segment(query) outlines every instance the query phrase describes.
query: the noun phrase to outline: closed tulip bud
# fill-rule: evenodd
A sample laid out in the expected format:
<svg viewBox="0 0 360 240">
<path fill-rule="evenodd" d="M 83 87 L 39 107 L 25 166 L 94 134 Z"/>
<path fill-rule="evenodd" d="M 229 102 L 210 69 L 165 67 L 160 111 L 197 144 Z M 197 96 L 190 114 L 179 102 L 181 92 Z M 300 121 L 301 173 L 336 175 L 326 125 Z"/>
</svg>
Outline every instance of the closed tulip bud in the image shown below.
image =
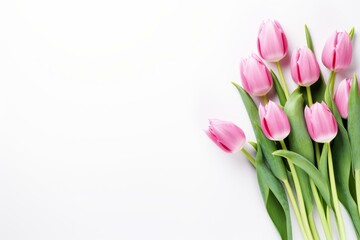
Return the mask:
<svg viewBox="0 0 360 240">
<path fill-rule="evenodd" d="M 327 41 L 324 47 L 322 54 L 322 61 L 326 68 L 336 72 L 344 70 L 348 68 L 351 63 L 352 57 L 352 45 L 350 37 L 347 32 L 339 32 L 335 31 Z"/>
<path fill-rule="evenodd" d="M 316 82 L 319 78 L 320 74 L 320 68 L 318 63 L 313 53 L 309 48 L 305 47 L 304 48 L 300 48 L 295 51 L 292 55 L 290 66 L 291 68 L 291 75 L 293 79 L 298 85 L 303 86 L 309 86 Z"/>
<path fill-rule="evenodd" d="M 348 108 L 349 96 L 352 83 L 352 79 L 351 78 L 347 78 L 347 79 L 342 80 L 338 86 L 338 87 L 335 93 L 334 98 L 335 103 L 342 118 L 347 119 L 348 115 Z M 360 93 L 360 88 L 359 91 Z"/>
<path fill-rule="evenodd" d="M 241 150 L 246 142 L 246 138 L 244 133 L 241 128 L 230 122 L 212 119 L 214 120 L 209 120 L 209 128 L 206 132 L 210 139 L 224 151 L 230 153 L 236 152 Z"/>
<path fill-rule="evenodd" d="M 290 131 L 290 124 L 287 116 L 280 106 L 274 102 L 270 100 L 265 106 L 261 105 L 259 107 L 259 113 L 262 130 L 267 138 L 274 141 L 280 141 L 284 139 L 289 135 Z"/>
<path fill-rule="evenodd" d="M 241 60 L 240 65 L 240 73 L 242 85 L 246 91 L 250 94 L 254 96 L 263 96 L 267 94 L 271 90 L 273 83 L 271 75 L 268 69 L 259 57 L 253 54 L 249 57 Z"/>
<path fill-rule="evenodd" d="M 320 103 L 317 102 L 310 107 L 310 109 L 307 105 L 304 111 L 305 113 L 305 118 L 308 132 L 311 137 L 315 142 L 324 143 L 328 143 L 336 137 L 338 129 L 337 123 L 333 115 L 328 107 L 324 102 Z"/>
<path fill-rule="evenodd" d="M 267 61 L 272 62 L 277 62 L 284 58 L 287 53 L 288 49 L 288 42 L 282 27 L 276 20 L 272 21 L 273 20 L 267 20 L 262 23 L 259 29 L 258 35 L 257 44 L 258 51 L 260 56 Z"/>
</svg>

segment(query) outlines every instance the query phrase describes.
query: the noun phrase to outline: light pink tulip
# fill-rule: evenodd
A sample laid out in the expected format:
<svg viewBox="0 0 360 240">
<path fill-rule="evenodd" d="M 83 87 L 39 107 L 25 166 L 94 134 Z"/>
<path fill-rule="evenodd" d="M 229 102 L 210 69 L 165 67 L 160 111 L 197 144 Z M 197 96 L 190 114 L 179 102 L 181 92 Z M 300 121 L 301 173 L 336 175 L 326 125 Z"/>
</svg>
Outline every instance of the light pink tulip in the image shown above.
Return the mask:
<svg viewBox="0 0 360 240">
<path fill-rule="evenodd" d="M 336 72 L 344 70 L 348 68 L 351 63 L 352 57 L 352 45 L 350 37 L 347 32 L 339 32 L 335 31 L 330 37 L 325 44 L 322 54 L 322 61 L 325 67 Z"/>
<path fill-rule="evenodd" d="M 293 79 L 298 85 L 303 86 L 309 86 L 316 82 L 319 78 L 320 74 L 320 68 L 318 63 L 313 52 L 307 47 L 303 47 L 305 48 L 300 48 L 295 51 L 292 55 L 290 66 L 291 68 L 291 74 Z"/>
<path fill-rule="evenodd" d="M 288 42 L 282 27 L 276 20 L 272 21 L 273 20 L 267 20 L 263 21 L 259 29 L 258 36 L 257 46 L 258 50 L 260 56 L 267 61 L 271 62 L 275 62 L 279 61 L 284 58 L 287 53 L 288 49 Z"/>
<path fill-rule="evenodd" d="M 259 57 L 253 54 L 249 57 L 241 60 L 240 65 L 240 73 L 242 85 L 246 91 L 250 94 L 254 96 L 263 96 L 267 94 L 271 90 L 273 83 L 271 75 L 268 69 Z"/>
<path fill-rule="evenodd" d="M 337 123 L 333 115 L 328 107 L 324 102 L 320 103 L 317 102 L 310 107 L 310 109 L 307 105 L 304 111 L 305 113 L 305 118 L 308 132 L 311 137 L 315 142 L 324 143 L 328 143 L 336 137 L 338 129 Z"/>
<path fill-rule="evenodd" d="M 231 122 L 224 121 L 220 120 L 213 119 L 209 121 L 209 128 L 206 133 L 213 142 L 226 152 L 231 153 L 238 151 L 242 149 L 246 141 L 246 137 L 243 131 L 237 126 Z"/>
<path fill-rule="evenodd" d="M 334 100 L 341 116 L 342 118 L 346 119 L 348 116 L 348 102 L 352 79 L 350 78 L 348 78 L 341 81 L 334 95 Z"/>
<path fill-rule="evenodd" d="M 278 104 L 270 100 L 265 106 L 261 105 L 259 107 L 259 113 L 261 125 L 263 131 L 266 137 L 271 140 L 278 141 L 285 139 L 289 135 L 290 131 L 290 124 L 287 116 Z"/>
</svg>

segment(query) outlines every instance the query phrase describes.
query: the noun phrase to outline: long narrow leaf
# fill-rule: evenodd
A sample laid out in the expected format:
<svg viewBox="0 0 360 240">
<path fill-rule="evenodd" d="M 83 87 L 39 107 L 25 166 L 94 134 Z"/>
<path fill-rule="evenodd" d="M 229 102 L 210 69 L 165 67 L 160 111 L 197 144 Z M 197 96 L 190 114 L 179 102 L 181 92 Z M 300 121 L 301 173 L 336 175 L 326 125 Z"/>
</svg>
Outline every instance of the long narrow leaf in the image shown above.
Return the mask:
<svg viewBox="0 0 360 240">
<path fill-rule="evenodd" d="M 284 189 L 280 182 L 267 167 L 263 159 L 263 155 L 260 147 L 257 152 L 256 159 L 257 166 L 256 168 L 258 181 L 265 205 L 269 215 L 278 231 L 280 235 L 282 240 L 288 240 L 292 239 L 291 221 L 288 202 Z"/>
<path fill-rule="evenodd" d="M 360 99 L 358 87 L 358 82 L 355 75 L 353 81 L 352 79 L 352 84 L 349 96 L 348 109 L 348 132 L 350 140 L 351 146 L 352 160 L 354 171 L 359 170 L 360 168 L 360 129 L 359 125 L 360 115 Z"/>
<path fill-rule="evenodd" d="M 255 104 L 251 97 L 248 95 L 244 89 L 235 83 L 233 84 L 238 90 L 242 99 L 250 119 L 256 138 L 258 143 L 261 147 L 264 155 L 267 160 L 270 167 L 275 176 L 281 180 L 287 179 L 287 176 L 283 160 L 279 157 L 272 155 L 273 151 L 277 150 L 275 143 L 266 138 L 261 130 L 256 126 L 260 126 L 260 122 L 259 118 L 258 109 Z"/>
<path fill-rule="evenodd" d="M 329 206 L 332 206 L 331 202 L 330 193 L 330 187 L 328 181 L 323 176 L 320 172 L 309 160 L 302 156 L 294 152 L 286 150 L 277 150 L 272 154 L 286 158 L 291 161 L 291 162 L 305 171 L 313 181 L 319 190 L 319 191 L 326 202 Z"/>
</svg>

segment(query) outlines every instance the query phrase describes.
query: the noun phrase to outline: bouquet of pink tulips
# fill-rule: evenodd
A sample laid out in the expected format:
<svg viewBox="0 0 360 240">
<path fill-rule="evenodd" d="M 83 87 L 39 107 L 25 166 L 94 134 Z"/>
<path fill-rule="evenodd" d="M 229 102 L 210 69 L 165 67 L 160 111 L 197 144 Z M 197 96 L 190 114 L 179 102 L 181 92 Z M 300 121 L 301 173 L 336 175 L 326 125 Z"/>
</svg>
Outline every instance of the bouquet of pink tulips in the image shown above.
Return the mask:
<svg viewBox="0 0 360 240">
<path fill-rule="evenodd" d="M 322 62 L 329 71 L 327 84 L 323 79 L 318 62 L 315 56 L 311 36 L 305 25 L 307 47 L 296 49 L 291 56 L 290 66 L 292 79 L 299 86 L 290 94 L 281 67 L 281 61 L 288 52 L 287 38 L 280 24 L 276 21 L 267 20 L 260 26 L 257 45 L 259 56 L 254 54 L 240 62 L 241 85 L 233 83 L 239 92 L 249 116 L 257 142 L 248 142 L 256 152 L 254 157 L 244 147 L 246 140 L 244 132 L 233 123 L 219 120 L 210 120 L 210 126 L 206 132 L 210 139 L 226 152 L 230 153 L 241 150 L 255 168 L 260 189 L 268 214 L 279 232 L 281 239 L 292 239 L 292 230 L 289 208 L 292 207 L 304 239 L 319 239 L 320 230 L 315 226 L 314 209 L 318 211 L 323 233 L 327 239 L 337 238 L 334 233 L 342 240 L 346 238 L 343 216 L 346 212 L 341 212 L 340 203 L 344 206 L 352 221 L 356 234 L 360 239 L 360 124 L 360 103 L 359 86 L 356 75 L 341 81 L 334 93 L 336 73 L 345 70 L 350 66 L 352 58 L 352 39 L 354 35 L 354 28 L 347 32 L 334 32 L 326 42 L 322 54 Z M 268 68 L 262 60 L 276 64 L 278 74 Z M 274 85 L 277 99 L 269 100 L 267 95 Z M 257 107 L 253 98 L 260 98 L 264 103 Z M 332 221 L 336 222 L 337 232 L 332 227 Z M 330 218 L 332 211 L 335 218 Z"/>
</svg>

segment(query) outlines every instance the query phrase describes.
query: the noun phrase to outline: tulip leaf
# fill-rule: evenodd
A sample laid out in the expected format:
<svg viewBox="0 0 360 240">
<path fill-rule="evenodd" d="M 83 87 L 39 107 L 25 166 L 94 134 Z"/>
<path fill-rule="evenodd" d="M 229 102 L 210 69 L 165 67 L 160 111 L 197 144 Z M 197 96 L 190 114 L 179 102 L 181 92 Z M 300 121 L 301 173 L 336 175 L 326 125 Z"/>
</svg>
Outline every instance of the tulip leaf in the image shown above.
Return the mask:
<svg viewBox="0 0 360 240">
<path fill-rule="evenodd" d="M 296 152 L 303 156 L 309 160 L 314 164 L 315 160 L 314 153 L 313 143 L 308 133 L 305 121 L 304 114 L 304 101 L 302 95 L 299 90 L 295 90 L 290 96 L 285 104 L 284 111 L 287 115 L 291 126 L 291 131 L 288 137 L 288 144 L 289 150 Z M 309 178 L 307 174 L 300 168 L 296 166 L 296 171 L 299 177 L 301 187 L 307 211 L 312 212 L 313 205 L 312 204 L 312 195 Z"/>
<path fill-rule="evenodd" d="M 313 99 L 316 102 L 320 102 L 324 99 L 324 95 L 326 88 L 326 84 L 324 80 L 323 76 L 320 71 L 320 75 L 318 80 L 310 87 Z M 305 32 L 308 49 L 309 48 L 315 55 L 312 39 L 308 28 L 306 24 L 305 27 Z M 302 94 L 303 92 L 305 97 L 306 95 L 306 89 L 305 87 L 301 87 Z M 305 100 L 308 105 L 306 97 Z"/>
<path fill-rule="evenodd" d="M 251 141 L 247 142 L 256 150 L 257 150 L 257 146 L 258 146 L 256 142 Z"/>
<path fill-rule="evenodd" d="M 284 106 L 287 100 L 286 96 L 282 87 L 276 75 L 273 71 L 274 70 L 270 70 L 273 81 L 275 85 L 275 89 L 277 93 L 281 106 Z"/>
<path fill-rule="evenodd" d="M 358 82 L 355 74 L 354 77 L 352 81 L 351 89 L 349 94 L 348 111 L 348 123 L 347 127 L 351 145 L 352 160 L 354 171 L 359 170 L 360 170 L 360 129 L 359 125 L 360 113 L 360 99 L 358 87 Z"/>
<path fill-rule="evenodd" d="M 353 26 L 349 32 L 350 39 L 352 40 L 354 36 L 355 32 L 355 30 Z"/>
<path fill-rule="evenodd" d="M 350 189 L 350 185 L 349 185 L 351 169 L 352 162 L 351 155 L 351 147 L 349 137 L 347 132 L 344 126 L 340 115 L 335 104 L 331 94 L 328 84 L 325 94 L 325 100 L 330 109 L 334 115 L 336 119 L 338 126 L 338 133 L 333 142 L 332 147 L 332 151 L 335 177 L 339 199 L 347 210 L 350 215 L 356 231 L 357 236 L 360 237 L 360 218 L 356 203 L 353 198 Z"/>
<path fill-rule="evenodd" d="M 260 126 L 260 121 L 259 117 L 258 110 L 253 100 L 245 90 L 237 84 L 233 82 L 233 84 L 238 90 L 242 99 L 248 114 L 258 143 L 261 147 L 264 155 L 267 160 L 270 167 L 275 176 L 281 180 L 287 179 L 287 176 L 285 166 L 283 160 L 279 157 L 272 155 L 273 151 L 277 150 L 276 143 L 266 138 L 262 131 L 258 126 Z"/>
<path fill-rule="evenodd" d="M 280 182 L 267 167 L 265 162 L 263 156 L 261 148 L 259 148 L 257 152 L 256 159 L 257 166 L 256 169 L 258 181 L 261 193 L 268 213 L 270 217 L 278 231 L 280 235 L 282 240 L 288 240 L 292 239 L 291 219 L 290 216 L 289 206 L 284 188 Z"/>
<path fill-rule="evenodd" d="M 321 173 L 314 165 L 311 161 L 297 153 L 291 151 L 285 150 L 277 150 L 272 154 L 286 158 L 294 164 L 305 171 L 308 175 L 313 181 L 319 190 L 319 191 L 326 202 L 329 206 L 332 206 L 331 201 L 330 192 L 330 188 L 328 180 L 324 178 L 324 177 Z"/>
</svg>

